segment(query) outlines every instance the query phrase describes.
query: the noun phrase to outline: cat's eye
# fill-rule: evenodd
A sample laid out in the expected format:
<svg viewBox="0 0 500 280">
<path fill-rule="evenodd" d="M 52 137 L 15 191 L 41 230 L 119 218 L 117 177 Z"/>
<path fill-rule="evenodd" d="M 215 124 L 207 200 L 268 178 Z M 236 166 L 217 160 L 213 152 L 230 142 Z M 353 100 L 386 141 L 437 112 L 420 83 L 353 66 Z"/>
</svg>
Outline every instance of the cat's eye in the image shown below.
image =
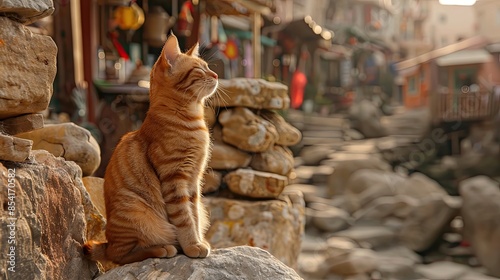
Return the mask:
<svg viewBox="0 0 500 280">
<path fill-rule="evenodd" d="M 200 70 L 204 73 L 206 73 L 206 70 L 200 67 L 194 67 L 194 70 Z"/>
</svg>

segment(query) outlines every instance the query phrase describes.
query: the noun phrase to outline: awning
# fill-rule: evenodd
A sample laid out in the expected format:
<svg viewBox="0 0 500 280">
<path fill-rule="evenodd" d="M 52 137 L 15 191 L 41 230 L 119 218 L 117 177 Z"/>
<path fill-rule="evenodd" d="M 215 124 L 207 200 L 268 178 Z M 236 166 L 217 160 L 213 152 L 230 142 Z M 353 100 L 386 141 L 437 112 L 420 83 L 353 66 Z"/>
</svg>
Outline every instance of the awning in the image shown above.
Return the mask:
<svg viewBox="0 0 500 280">
<path fill-rule="evenodd" d="M 437 58 L 436 61 L 437 65 L 442 66 L 452 66 L 459 65 L 476 64 L 480 64 L 488 62 L 492 60 L 492 57 L 490 53 L 483 49 L 477 49 L 475 50 L 464 50 L 460 51 L 447 55 Z"/>
<path fill-rule="evenodd" d="M 299 19 L 290 22 L 285 25 L 282 31 L 290 36 L 294 37 L 299 38 L 303 41 L 315 40 L 331 40 L 331 38 L 327 39 L 327 37 L 323 37 L 323 33 L 327 33 L 332 31 L 323 28 L 318 25 L 317 26 L 311 18 L 311 23 L 306 23 L 307 19 Z"/>
<path fill-rule="evenodd" d="M 252 0 L 206 0 L 206 12 L 210 15 L 216 16 L 225 15 L 233 15 L 242 16 L 240 15 L 248 16 L 252 13 L 258 13 L 264 16 L 268 17 L 272 16 L 276 9 L 274 1 Z"/>
<path fill-rule="evenodd" d="M 402 77 L 408 77 L 416 74 L 420 67 L 421 66 L 418 65 L 398 70 L 398 75 Z"/>
<path fill-rule="evenodd" d="M 230 34 L 234 35 L 239 38 L 242 39 L 252 40 L 253 36 L 252 38 L 253 35 L 251 31 L 235 30 L 231 29 L 227 29 L 225 30 L 228 35 Z M 266 36 L 260 36 L 261 42 L 262 45 L 269 46 L 275 46 L 277 41 Z"/>
</svg>

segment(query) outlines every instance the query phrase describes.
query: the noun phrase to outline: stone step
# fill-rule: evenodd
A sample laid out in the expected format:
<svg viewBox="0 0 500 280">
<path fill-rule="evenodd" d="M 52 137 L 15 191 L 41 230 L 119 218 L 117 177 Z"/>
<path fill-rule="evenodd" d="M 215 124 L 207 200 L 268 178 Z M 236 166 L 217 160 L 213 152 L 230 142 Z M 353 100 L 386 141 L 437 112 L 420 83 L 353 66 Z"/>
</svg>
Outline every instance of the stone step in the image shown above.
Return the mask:
<svg viewBox="0 0 500 280">
<path fill-rule="evenodd" d="M 301 142 L 302 145 L 326 145 L 344 142 L 344 139 L 342 138 L 319 137 L 318 137 L 303 137 L 302 141 Z"/>
<path fill-rule="evenodd" d="M 343 133 L 342 131 L 334 130 L 329 130 L 319 131 L 313 130 L 315 131 L 309 130 L 307 130 L 302 132 L 303 137 L 307 137 L 324 138 L 341 138 L 343 137 Z"/>
</svg>

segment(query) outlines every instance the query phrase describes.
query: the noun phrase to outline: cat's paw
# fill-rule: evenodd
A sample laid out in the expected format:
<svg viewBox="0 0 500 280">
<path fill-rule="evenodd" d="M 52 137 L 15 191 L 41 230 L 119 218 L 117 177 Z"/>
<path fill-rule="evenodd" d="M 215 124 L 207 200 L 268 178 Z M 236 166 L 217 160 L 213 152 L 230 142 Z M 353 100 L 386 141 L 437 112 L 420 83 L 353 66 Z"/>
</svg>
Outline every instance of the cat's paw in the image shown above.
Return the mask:
<svg viewBox="0 0 500 280">
<path fill-rule="evenodd" d="M 210 253 L 210 246 L 207 241 L 206 242 L 200 243 L 189 245 L 184 248 L 183 247 L 183 251 L 188 257 L 195 258 L 203 258 L 207 257 Z"/>
<path fill-rule="evenodd" d="M 164 257 L 169 258 L 171 258 L 177 255 L 177 248 L 173 245 L 166 245 L 162 247 L 164 248 L 162 249 L 166 250 L 166 253 Z"/>
</svg>

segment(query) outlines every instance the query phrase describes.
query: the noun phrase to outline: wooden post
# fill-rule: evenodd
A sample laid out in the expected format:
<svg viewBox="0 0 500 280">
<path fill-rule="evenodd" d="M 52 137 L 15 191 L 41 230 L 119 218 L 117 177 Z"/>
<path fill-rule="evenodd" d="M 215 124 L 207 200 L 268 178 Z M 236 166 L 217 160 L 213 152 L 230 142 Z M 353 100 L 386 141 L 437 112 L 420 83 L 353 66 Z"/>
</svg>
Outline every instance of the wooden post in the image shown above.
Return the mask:
<svg viewBox="0 0 500 280">
<path fill-rule="evenodd" d="M 73 47 L 74 70 L 75 84 L 80 87 L 84 81 L 83 53 L 82 36 L 82 31 L 80 9 L 80 0 L 71 0 L 70 2 L 72 31 Z"/>
<path fill-rule="evenodd" d="M 252 16 L 253 28 L 252 26 L 253 36 L 252 40 L 253 48 L 253 56 L 254 78 L 261 78 L 261 29 L 262 19 L 260 14 L 256 12 L 254 12 L 253 14 L 252 12 Z"/>
</svg>

